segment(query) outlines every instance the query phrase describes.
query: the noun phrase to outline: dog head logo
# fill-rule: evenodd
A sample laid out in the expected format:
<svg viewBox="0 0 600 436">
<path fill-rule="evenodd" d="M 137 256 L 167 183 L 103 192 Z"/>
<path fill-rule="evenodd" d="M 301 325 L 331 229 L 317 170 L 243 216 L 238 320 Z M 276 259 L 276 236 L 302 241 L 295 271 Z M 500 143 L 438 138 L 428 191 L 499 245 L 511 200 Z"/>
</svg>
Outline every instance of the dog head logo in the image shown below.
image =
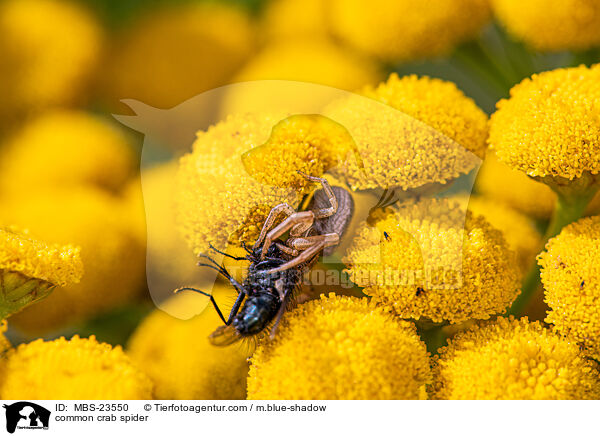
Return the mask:
<svg viewBox="0 0 600 436">
<path fill-rule="evenodd" d="M 9 433 L 14 433 L 17 428 L 22 429 L 48 429 L 50 416 L 51 412 L 45 408 L 34 403 L 22 401 L 8 405 L 4 405 L 6 416 L 6 428 Z"/>
</svg>

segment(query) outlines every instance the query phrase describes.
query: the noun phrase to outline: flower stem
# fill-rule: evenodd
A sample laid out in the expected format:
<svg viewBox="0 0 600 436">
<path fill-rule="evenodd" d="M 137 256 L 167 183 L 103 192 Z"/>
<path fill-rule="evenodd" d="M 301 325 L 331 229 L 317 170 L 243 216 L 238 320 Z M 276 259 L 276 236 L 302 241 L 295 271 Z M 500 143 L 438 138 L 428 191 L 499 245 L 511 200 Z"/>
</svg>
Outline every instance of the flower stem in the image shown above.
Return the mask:
<svg viewBox="0 0 600 436">
<path fill-rule="evenodd" d="M 437 325 L 431 328 L 423 328 L 417 321 L 417 328 L 420 336 L 425 343 L 428 351 L 433 355 L 437 354 L 440 348 L 446 345 L 448 339 L 443 328 L 446 324 Z"/>
<path fill-rule="evenodd" d="M 563 227 L 579 219 L 583 214 L 587 206 L 597 191 L 597 188 L 580 193 L 571 193 L 570 195 L 557 191 L 557 200 L 551 221 L 546 231 L 539 251 L 543 250 L 548 240 L 553 237 L 559 234 Z M 508 314 L 516 317 L 520 317 L 537 289 L 541 286 L 540 271 L 540 267 L 536 260 L 524 279 L 522 286 L 522 291 L 510 308 Z"/>
</svg>

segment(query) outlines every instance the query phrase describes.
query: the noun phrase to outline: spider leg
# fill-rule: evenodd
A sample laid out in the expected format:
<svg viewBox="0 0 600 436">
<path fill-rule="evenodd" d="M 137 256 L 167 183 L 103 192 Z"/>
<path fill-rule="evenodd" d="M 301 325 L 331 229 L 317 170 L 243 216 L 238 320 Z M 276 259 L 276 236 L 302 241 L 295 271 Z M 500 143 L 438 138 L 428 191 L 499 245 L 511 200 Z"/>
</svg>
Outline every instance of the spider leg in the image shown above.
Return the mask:
<svg viewBox="0 0 600 436">
<path fill-rule="evenodd" d="M 329 233 L 331 234 L 320 235 L 304 238 L 298 238 L 308 241 L 303 243 L 306 245 L 306 249 L 293 259 L 275 268 L 269 270 L 261 271 L 261 273 L 267 274 L 271 274 L 289 269 L 308 261 L 315 255 L 325 248 L 339 243 L 339 235 L 336 233 Z"/>
<path fill-rule="evenodd" d="M 272 208 L 264 223 L 259 236 L 253 247 L 255 249 L 259 247 L 263 241 L 269 231 L 273 225 L 274 221 L 275 221 L 281 212 L 285 213 L 288 217 L 294 213 L 295 213 L 295 209 L 287 203 L 282 203 Z"/>
<path fill-rule="evenodd" d="M 289 230 L 291 236 L 298 236 L 300 235 L 311 227 L 314 221 L 314 213 L 311 211 L 303 211 L 301 212 L 295 212 L 270 231 L 269 231 L 265 237 L 261 252 L 261 258 L 263 260 L 272 242 L 281 236 Z"/>
<path fill-rule="evenodd" d="M 310 181 L 315 182 L 321 182 L 322 188 L 326 194 L 331 206 L 327 208 L 321 209 L 313 212 L 316 219 L 326 218 L 333 215 L 337 212 L 338 206 L 337 199 L 331 187 L 328 182 L 325 178 L 321 178 L 308 175 L 300 171 L 297 172 Z"/>
<path fill-rule="evenodd" d="M 274 244 L 283 252 L 291 256 L 296 256 L 299 254 L 297 249 L 291 248 L 284 244 L 277 242 Z"/>
</svg>

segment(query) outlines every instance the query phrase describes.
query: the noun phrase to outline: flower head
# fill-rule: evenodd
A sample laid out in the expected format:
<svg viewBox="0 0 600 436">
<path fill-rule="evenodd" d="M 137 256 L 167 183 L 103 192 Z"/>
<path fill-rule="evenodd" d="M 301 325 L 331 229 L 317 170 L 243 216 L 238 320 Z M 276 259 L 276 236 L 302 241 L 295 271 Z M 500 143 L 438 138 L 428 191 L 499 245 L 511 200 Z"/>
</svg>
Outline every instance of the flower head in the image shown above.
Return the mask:
<svg viewBox="0 0 600 436">
<path fill-rule="evenodd" d="M 264 38 L 270 41 L 276 41 L 288 38 L 300 38 L 305 39 L 319 37 L 328 37 L 327 1 L 323 0 L 272 0 L 267 3 L 263 14 L 260 28 Z"/>
<path fill-rule="evenodd" d="M 0 58 L 2 62 L 0 69 L 0 92 L 3 102 L 0 111 L 0 118 L 11 119 L 16 115 L 24 115 L 30 111 L 52 106 L 72 103 L 75 100 L 96 64 L 102 47 L 102 37 L 99 25 L 88 12 L 75 2 L 56 0 L 11 0 L 0 3 Z"/>
<path fill-rule="evenodd" d="M 265 172 L 251 162 L 249 168 L 259 175 L 258 180 L 247 173 L 241 158 L 242 154 L 267 142 L 273 127 L 284 117 L 262 114 L 249 114 L 230 117 L 204 132 L 199 132 L 192 152 L 182 157 L 177 177 L 176 204 L 179 225 L 183 235 L 196 254 L 205 251 L 210 243 L 223 248 L 229 242 L 245 241 L 253 242 L 258 235 L 264 221 L 272 207 L 285 201 L 294 207 L 299 203 L 301 191 L 307 184 L 305 179 L 297 177 L 296 169 L 310 170 L 311 162 L 304 162 L 302 168 L 292 168 L 286 160 L 277 161 L 285 171 Z M 306 144 L 299 139 L 285 143 L 291 147 L 286 150 L 292 157 L 306 154 Z M 280 188 L 291 177 L 296 189 Z M 277 154 L 277 158 L 285 158 L 282 154 Z M 272 162 L 265 162 L 266 167 Z"/>
<path fill-rule="evenodd" d="M 30 230 L 37 236 L 50 242 L 62 244 L 71 243 L 81 247 L 81 258 L 85 267 L 85 273 L 80 283 L 75 284 L 61 271 L 62 282 L 69 283 L 37 304 L 33 305 L 11 318 L 12 324 L 32 332 L 37 332 L 66 325 L 101 312 L 131 299 L 140 292 L 144 277 L 144 249 L 133 233 L 133 225 L 127 211 L 121 201 L 99 190 L 71 188 L 68 192 L 58 190 L 22 193 L 14 192 L 15 196 L 4 199 L 0 216 L 0 222 L 11 222 Z M 63 262 L 69 258 L 65 254 Z"/>
<path fill-rule="evenodd" d="M 465 207 L 477 215 L 483 216 L 492 226 L 501 231 L 509 247 L 517 253 L 522 272 L 526 272 L 530 267 L 537 254 L 542 241 L 541 235 L 530 218 L 502 203 L 496 201 L 490 197 L 480 196 L 471 196 L 469 197 L 455 198 Z"/>
<path fill-rule="evenodd" d="M 367 88 L 361 93 L 366 97 L 354 96 L 333 103 L 325 110 L 325 114 L 346 128 L 355 140 L 362 161 L 347 159 L 337 170 L 353 189 L 400 187 L 404 189 L 414 189 L 430 184 L 444 184 L 473 169 L 485 153 L 485 142 L 487 134 L 487 116 L 452 83 L 426 77 L 408 76 L 400 78 L 393 73 L 388 80 L 375 88 Z"/>
<path fill-rule="evenodd" d="M 600 399 L 600 375 L 597 364 L 586 360 L 575 344 L 566 341 L 543 327 L 537 322 L 531 323 L 525 318 L 518 320 L 510 318 L 499 318 L 494 322 L 486 322 L 467 331 L 458 333 L 441 352 L 434 362 L 434 370 L 433 397 L 440 399 L 465 399 L 469 400 L 482 399 L 510 399 L 514 400 L 533 399 Z"/>
<path fill-rule="evenodd" d="M 132 149 L 124 134 L 114 126 L 94 116 L 78 111 L 56 110 L 47 112 L 26 124 L 23 129 L 14 136 L 3 153 L 0 162 L 0 188 L 6 191 L 29 189 L 37 190 L 41 186 L 54 185 L 64 187 L 70 187 L 76 185 L 89 185 L 116 191 L 123 185 L 132 172 L 134 166 Z"/>
<path fill-rule="evenodd" d="M 600 116 L 600 66 L 589 68 L 582 66 L 575 68 L 558 69 L 534 75 L 531 79 L 526 79 L 511 89 L 510 98 L 502 100 L 497 104 L 497 111 L 491 116 L 489 142 L 499 159 L 513 169 L 518 169 L 533 177 L 563 178 L 571 181 L 576 178 L 581 178 L 584 173 L 594 175 L 600 172 L 600 126 L 598 120 Z"/>
<path fill-rule="evenodd" d="M 541 277 L 545 290 L 545 300 L 551 309 L 545 321 L 554 324 L 557 331 L 579 344 L 594 358 L 600 359 L 600 309 L 598 303 L 600 296 L 600 265 L 598 261 L 600 254 L 600 216 L 581 219 L 563 228 L 560 234 L 549 241 L 544 252 L 539 255 L 538 260 L 542 268 Z"/>
<path fill-rule="evenodd" d="M 79 282 L 83 273 L 83 267 L 80 255 L 80 249 L 70 245 L 61 246 L 56 244 L 48 244 L 30 238 L 27 232 L 19 232 L 12 228 L 6 228 L 0 227 L 0 294 L 1 298 L 0 309 L 0 319 L 3 319 L 30 304 L 46 297 L 57 286 L 63 286 Z"/>
<path fill-rule="evenodd" d="M 6 332 L 7 328 L 7 324 L 6 320 L 3 320 L 0 324 L 0 356 L 3 357 L 6 352 L 11 348 L 11 344 L 9 340 L 5 337 L 4 333 Z"/>
<path fill-rule="evenodd" d="M 494 13 L 512 34 L 537 50 L 546 51 L 581 50 L 600 45 L 600 1 L 594 0 L 491 0 Z"/>
<path fill-rule="evenodd" d="M 489 151 L 478 173 L 475 186 L 478 192 L 485 196 L 503 203 L 519 211 L 536 218 L 547 218 L 552 214 L 556 201 L 556 195 L 548 185 L 534 180 L 521 171 L 509 167 L 498 160 L 494 153 Z"/>
<path fill-rule="evenodd" d="M 474 215 L 448 200 L 426 199 L 418 201 L 408 201 L 399 205 L 397 209 L 389 209 L 377 215 L 373 223 L 365 222 L 344 258 L 352 280 L 360 286 L 365 286 L 363 292 L 371 296 L 373 301 L 401 317 L 418 319 L 422 317 L 437 322 L 460 323 L 471 318 L 486 319 L 505 310 L 519 294 L 519 270 L 515 254 L 508 246 L 500 231 L 495 229 L 482 217 Z"/>
<path fill-rule="evenodd" d="M 194 3 L 159 9 L 143 17 L 122 35 L 111 59 L 111 66 L 106 83 L 109 93 L 117 99 L 134 98 L 156 107 L 170 108 L 202 92 L 224 85 L 233 73 L 239 68 L 252 52 L 254 43 L 254 29 L 246 12 L 235 6 L 213 2 L 200 4 Z"/>
<path fill-rule="evenodd" d="M 63 337 L 53 341 L 45 342 L 41 339 L 19 346 L 7 354 L 5 366 L 5 378 L 0 388 L 0 397 L 8 399 L 16 399 L 20 398 L 54 400 L 64 399 L 109 400 L 147 400 L 152 398 L 152 384 L 148 377 L 137 369 L 119 346 L 113 348 L 110 344 L 96 342 L 95 336 L 85 339 L 76 335 L 68 341 Z"/>
<path fill-rule="evenodd" d="M 296 113 L 314 113 L 331 99 L 332 88 L 339 90 L 353 91 L 368 84 L 377 83 L 382 76 L 375 63 L 326 39 L 296 39 L 279 41 L 266 47 L 260 52 L 236 74 L 232 82 L 257 81 L 272 81 L 263 86 L 259 83 L 247 86 L 242 83 L 230 86 L 225 97 L 221 113 L 226 115 L 259 111 L 282 111 Z M 311 84 L 324 85 L 329 88 L 316 86 L 294 87 L 292 81 L 307 82 Z"/>
<path fill-rule="evenodd" d="M 297 171 L 313 176 L 320 176 L 326 171 L 333 167 L 351 151 L 355 148 L 354 141 L 347 131 L 340 125 L 325 117 L 318 115 L 295 115 L 284 119 L 275 125 L 267 142 L 246 152 L 242 157 L 242 161 L 247 172 L 257 180 L 263 183 L 302 188 L 306 183 L 306 178 Z"/>
<path fill-rule="evenodd" d="M 0 228 L 0 269 L 7 271 L 18 272 L 30 278 L 49 282 L 55 285 L 62 286 L 79 282 L 83 273 L 83 267 L 80 256 L 80 248 L 70 245 L 61 246 L 57 244 L 48 244 L 32 239 L 27 232 L 19 232 L 11 227 Z"/>
<path fill-rule="evenodd" d="M 229 399 L 245 399 L 247 369 L 247 350 L 240 346 L 216 347 L 209 342 L 208 337 L 222 322 L 210 304 L 200 315 L 188 320 L 177 319 L 160 310 L 156 310 L 142 322 L 130 340 L 128 349 L 131 356 L 152 379 L 155 385 L 155 396 L 159 399 Z M 178 312 L 197 303 L 197 294 L 183 293 L 172 298 L 164 304 L 163 309 L 172 312 Z M 213 290 L 213 295 L 220 305 L 229 298 L 235 297 L 233 291 L 218 284 Z"/>
<path fill-rule="evenodd" d="M 330 5 L 329 14 L 332 30 L 344 40 L 359 49 L 384 60 L 393 61 L 405 61 L 447 54 L 459 43 L 474 37 L 490 19 L 490 8 L 487 0 L 437 0 L 433 2 L 420 2 L 408 0 L 378 0 L 367 2 L 359 0 L 333 0 Z"/>
<path fill-rule="evenodd" d="M 419 338 L 413 325 L 408 322 L 394 319 L 363 299 L 336 296 L 331 294 L 301 305 L 284 316 L 278 329 L 274 340 L 261 342 L 252 358 L 248 382 L 248 399 L 415 399 L 424 398 L 424 385 L 430 381 L 429 357 L 424 344 Z"/>
</svg>

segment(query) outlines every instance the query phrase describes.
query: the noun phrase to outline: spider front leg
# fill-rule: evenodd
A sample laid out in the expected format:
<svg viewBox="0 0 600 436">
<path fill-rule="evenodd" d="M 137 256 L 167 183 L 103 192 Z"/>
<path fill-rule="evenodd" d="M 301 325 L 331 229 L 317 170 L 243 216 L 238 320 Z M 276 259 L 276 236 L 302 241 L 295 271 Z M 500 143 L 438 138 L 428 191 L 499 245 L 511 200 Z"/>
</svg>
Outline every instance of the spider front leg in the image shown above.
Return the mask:
<svg viewBox="0 0 600 436">
<path fill-rule="evenodd" d="M 289 269 L 302 264 L 310 260 L 323 249 L 327 247 L 337 245 L 340 239 L 338 233 L 330 233 L 330 234 L 310 236 L 307 237 L 294 239 L 292 247 L 298 250 L 302 250 L 298 256 L 276 268 L 271 269 L 264 272 L 266 274 L 271 274 Z"/>
<path fill-rule="evenodd" d="M 321 183 L 323 191 L 325 192 L 328 200 L 331 206 L 314 211 L 315 219 L 320 219 L 328 217 L 333 215 L 337 212 L 338 206 L 337 199 L 331 187 L 326 179 L 318 177 L 308 175 L 300 171 L 297 172 L 310 181 L 315 182 Z"/>
<path fill-rule="evenodd" d="M 272 208 L 264 223 L 259 236 L 252 249 L 255 249 L 259 247 L 265 238 L 267 233 L 271 228 L 274 222 L 281 213 L 285 213 L 288 217 L 295 213 L 295 209 L 287 203 L 282 203 Z"/>
<path fill-rule="evenodd" d="M 310 229 L 314 222 L 315 214 L 311 211 L 304 211 L 300 212 L 295 212 L 266 234 L 261 253 L 261 258 L 263 260 L 269 248 L 273 242 L 275 240 L 284 234 L 289 230 L 290 232 L 290 236 L 300 236 L 309 229 Z"/>
</svg>

